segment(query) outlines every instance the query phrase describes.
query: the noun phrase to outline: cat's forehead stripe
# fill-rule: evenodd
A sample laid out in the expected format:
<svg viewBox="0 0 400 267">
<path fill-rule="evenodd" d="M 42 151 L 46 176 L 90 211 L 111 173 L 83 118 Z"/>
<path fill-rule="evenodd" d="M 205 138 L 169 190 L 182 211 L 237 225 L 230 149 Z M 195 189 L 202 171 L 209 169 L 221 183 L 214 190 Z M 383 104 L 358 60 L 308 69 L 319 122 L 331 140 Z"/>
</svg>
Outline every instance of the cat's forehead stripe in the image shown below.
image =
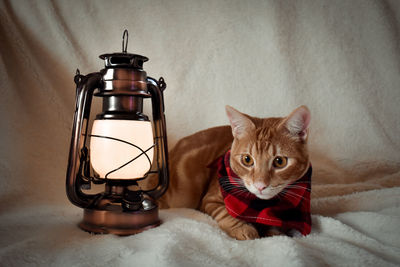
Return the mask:
<svg viewBox="0 0 400 267">
<path fill-rule="evenodd" d="M 267 151 L 269 155 L 274 155 L 275 145 L 274 147 L 271 143 L 267 143 L 268 148 Z"/>
<path fill-rule="evenodd" d="M 276 145 L 274 153 L 274 155 L 280 155 L 281 151 L 281 149 L 279 145 Z"/>
<path fill-rule="evenodd" d="M 257 129 L 258 133 L 257 134 L 257 138 L 261 140 L 263 139 L 266 140 L 264 139 L 269 139 L 271 134 L 270 129 L 271 128 L 263 127 Z"/>
<path fill-rule="evenodd" d="M 271 154 L 273 151 L 273 146 L 270 142 L 258 141 L 256 143 L 255 141 L 253 148 L 254 146 L 255 151 L 258 151 L 255 153 L 261 154 L 267 152 L 269 154 Z"/>
</svg>

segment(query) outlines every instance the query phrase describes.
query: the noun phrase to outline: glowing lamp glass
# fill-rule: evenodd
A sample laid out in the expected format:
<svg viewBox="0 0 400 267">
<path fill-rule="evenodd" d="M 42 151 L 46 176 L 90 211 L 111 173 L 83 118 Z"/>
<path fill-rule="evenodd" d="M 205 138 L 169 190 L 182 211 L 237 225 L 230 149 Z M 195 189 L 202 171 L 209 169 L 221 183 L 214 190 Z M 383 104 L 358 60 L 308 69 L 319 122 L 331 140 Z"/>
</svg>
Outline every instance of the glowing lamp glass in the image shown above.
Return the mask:
<svg viewBox="0 0 400 267">
<path fill-rule="evenodd" d="M 150 170 L 153 157 L 153 137 L 152 126 L 149 121 L 123 120 L 95 120 L 92 127 L 92 135 L 90 143 L 90 156 L 93 169 L 99 174 L 101 178 L 114 179 L 134 179 L 141 178 Z M 138 158 L 120 169 L 120 167 L 137 157 Z M 127 143 L 115 140 L 116 139 L 122 140 L 135 145 L 135 147 Z M 147 157 L 141 152 L 147 150 Z M 110 138 L 95 137 L 97 136 L 105 136 Z"/>
</svg>

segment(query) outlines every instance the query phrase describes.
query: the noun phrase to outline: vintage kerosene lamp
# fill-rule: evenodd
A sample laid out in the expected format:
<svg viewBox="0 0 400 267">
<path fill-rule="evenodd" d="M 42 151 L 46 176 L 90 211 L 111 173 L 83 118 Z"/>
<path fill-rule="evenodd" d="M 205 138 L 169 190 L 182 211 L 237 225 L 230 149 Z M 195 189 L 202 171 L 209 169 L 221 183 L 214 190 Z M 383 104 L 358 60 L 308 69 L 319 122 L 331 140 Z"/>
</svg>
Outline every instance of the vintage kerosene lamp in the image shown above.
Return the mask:
<svg viewBox="0 0 400 267">
<path fill-rule="evenodd" d="M 122 53 L 104 54 L 99 57 L 105 61 L 105 68 L 100 71 L 86 75 L 81 75 L 78 69 L 74 80 L 76 84 L 76 102 L 66 181 L 66 189 L 69 200 L 75 205 L 84 209 L 84 215 L 79 227 L 86 231 L 94 233 L 111 233 L 119 235 L 128 235 L 137 233 L 160 224 L 158 213 L 157 200 L 166 190 L 168 186 L 168 155 L 163 93 L 166 85 L 162 77 L 158 80 L 148 77 L 143 68 L 143 63 L 149 59 L 140 55 L 127 53 L 128 33 L 125 29 L 123 36 L 122 47 Z M 91 133 L 88 133 L 91 104 L 93 96 L 102 97 L 102 112 L 96 116 L 93 122 Z M 153 189 L 143 190 L 138 186 L 138 181 L 146 178 L 150 174 L 158 176 L 158 183 Z M 153 125 L 143 111 L 143 98 L 151 98 Z M 105 184 L 105 191 L 98 193 L 90 193 L 90 187 L 95 184 Z"/>
</svg>

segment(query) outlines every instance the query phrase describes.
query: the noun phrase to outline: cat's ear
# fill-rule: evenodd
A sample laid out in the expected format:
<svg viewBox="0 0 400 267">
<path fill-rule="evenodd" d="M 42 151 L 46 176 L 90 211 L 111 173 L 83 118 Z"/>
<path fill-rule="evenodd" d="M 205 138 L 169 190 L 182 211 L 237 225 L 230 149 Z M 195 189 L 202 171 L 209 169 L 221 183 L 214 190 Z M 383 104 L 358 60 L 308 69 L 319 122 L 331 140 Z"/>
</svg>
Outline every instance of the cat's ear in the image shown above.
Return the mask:
<svg viewBox="0 0 400 267">
<path fill-rule="evenodd" d="M 303 105 L 294 110 L 289 116 L 285 118 L 283 122 L 283 126 L 289 131 L 289 133 L 295 137 L 299 137 L 302 141 L 306 141 L 307 139 L 308 134 L 308 130 L 310 123 L 311 117 L 309 109 L 305 106 Z"/>
<path fill-rule="evenodd" d="M 232 133 L 235 138 L 239 139 L 245 135 L 247 133 L 255 130 L 255 126 L 253 122 L 246 116 L 232 107 L 227 105 L 225 108 L 226 109 L 226 113 L 230 122 L 231 127 L 232 129 Z"/>
</svg>

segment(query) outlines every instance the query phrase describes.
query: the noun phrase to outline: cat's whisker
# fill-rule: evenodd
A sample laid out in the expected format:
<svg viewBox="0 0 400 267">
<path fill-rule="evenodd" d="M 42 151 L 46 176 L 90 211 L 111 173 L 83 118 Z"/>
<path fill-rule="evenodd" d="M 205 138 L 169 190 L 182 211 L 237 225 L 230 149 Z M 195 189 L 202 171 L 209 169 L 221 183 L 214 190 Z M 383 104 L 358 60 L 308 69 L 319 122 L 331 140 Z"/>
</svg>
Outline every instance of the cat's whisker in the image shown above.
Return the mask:
<svg viewBox="0 0 400 267">
<path fill-rule="evenodd" d="M 245 188 L 245 186 L 243 185 L 237 185 L 230 183 L 219 183 L 223 186 L 228 186 L 241 188 Z"/>
<path fill-rule="evenodd" d="M 283 190 L 278 194 L 281 194 L 283 196 L 290 196 L 288 195 L 292 196 L 297 197 L 295 198 L 301 197 L 303 196 L 294 193 L 290 191 L 284 190 Z"/>
<path fill-rule="evenodd" d="M 303 189 L 307 191 L 311 192 L 311 189 L 308 188 L 303 186 L 290 185 L 285 188 L 302 189 Z"/>
<path fill-rule="evenodd" d="M 311 192 L 311 190 L 307 188 L 292 187 L 288 187 L 288 189 L 299 190 L 303 190 L 309 192 Z"/>
<path fill-rule="evenodd" d="M 232 184 L 238 186 L 244 186 L 244 183 L 242 179 L 234 177 L 228 177 L 224 176 L 226 177 L 221 177 L 220 179 L 220 183 L 223 184 Z"/>
<path fill-rule="evenodd" d="M 296 197 L 288 195 L 284 195 L 283 197 L 284 201 L 286 199 L 287 200 L 291 199 L 297 201 L 298 199 Z"/>
<path fill-rule="evenodd" d="M 294 195 L 299 197 L 303 197 L 303 196 L 292 191 L 285 191 L 285 193 Z"/>
<path fill-rule="evenodd" d="M 247 193 L 247 194 L 251 192 L 248 191 L 240 190 L 236 190 L 238 191 L 235 191 L 230 194 L 239 196 L 244 194 Z"/>
<path fill-rule="evenodd" d="M 239 186 L 228 184 L 222 184 L 220 185 L 224 188 L 233 188 L 244 189 L 248 189 L 244 186 Z"/>
<path fill-rule="evenodd" d="M 280 192 L 283 194 L 278 194 L 282 197 L 281 199 L 283 200 L 289 198 L 293 198 L 291 199 L 297 200 L 298 198 L 298 197 L 288 194 L 286 193 L 288 192 Z"/>
<path fill-rule="evenodd" d="M 237 186 L 230 183 L 221 183 L 221 186 L 226 187 L 234 188 L 237 187 Z"/>
<path fill-rule="evenodd" d="M 305 201 L 309 201 L 309 199 L 304 197 L 304 196 L 297 194 L 293 192 L 287 191 L 281 191 L 284 193 L 281 195 L 291 197 L 297 200 L 298 199 L 304 199 Z"/>
<path fill-rule="evenodd" d="M 297 181 L 295 182 L 294 182 L 288 185 L 301 184 L 311 184 L 311 181 Z"/>
<path fill-rule="evenodd" d="M 239 188 L 235 187 L 230 187 L 226 186 L 226 188 L 224 185 L 223 189 L 227 191 L 237 190 Z"/>
<path fill-rule="evenodd" d="M 225 188 L 246 188 L 245 186 L 241 185 L 236 185 L 229 183 L 225 183 L 221 182 L 220 184 Z"/>
<path fill-rule="evenodd" d="M 236 195 L 238 196 L 247 193 L 249 193 L 248 189 L 245 187 L 243 182 L 242 179 L 238 178 L 234 178 L 234 179 L 227 177 L 221 177 L 219 182 L 220 182 L 221 187 L 225 190 L 230 192 L 232 195 Z M 232 181 L 233 179 L 233 183 Z"/>
<path fill-rule="evenodd" d="M 301 189 L 306 191 L 308 192 L 311 192 L 311 190 L 305 189 Z M 295 190 L 300 188 L 288 188 L 290 189 L 294 189 Z"/>
<path fill-rule="evenodd" d="M 282 192 L 278 192 L 280 193 L 276 194 L 276 197 L 280 198 L 278 199 L 281 200 L 283 199 L 281 195 L 279 194 Z"/>
<path fill-rule="evenodd" d="M 306 187 L 308 186 L 301 183 L 297 184 L 290 184 L 286 186 L 297 186 Z"/>
<path fill-rule="evenodd" d="M 294 183 L 311 183 L 311 181 L 309 181 L 300 179 L 293 182 Z"/>
</svg>

